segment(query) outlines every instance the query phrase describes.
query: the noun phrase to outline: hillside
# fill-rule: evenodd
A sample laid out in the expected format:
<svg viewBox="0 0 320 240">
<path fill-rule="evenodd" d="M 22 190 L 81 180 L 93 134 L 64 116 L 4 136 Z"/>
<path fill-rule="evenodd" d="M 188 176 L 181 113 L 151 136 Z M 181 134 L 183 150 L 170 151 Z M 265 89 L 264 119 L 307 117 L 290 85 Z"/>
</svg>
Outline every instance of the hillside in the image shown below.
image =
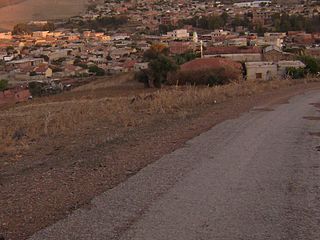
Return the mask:
<svg viewBox="0 0 320 240">
<path fill-rule="evenodd" d="M 270 82 L 260 83 L 250 81 L 233 83 L 229 85 L 214 87 L 165 87 L 161 90 L 145 89 L 143 85 L 131 80 L 130 76 L 122 75 L 112 78 L 103 78 L 67 93 L 50 97 L 35 99 L 29 102 L 15 105 L 8 109 L 0 112 L 0 123 L 3 127 L 0 136 L 3 141 L 0 147 L 0 166 L 2 170 L 0 176 L 0 209 L 3 213 L 0 217 L 0 232 L 12 239 L 24 239 L 40 229 L 64 217 L 74 210 L 86 204 L 95 196 L 115 186 L 142 168 L 182 145 L 188 140 L 223 120 L 233 118 L 253 107 L 285 101 L 287 97 L 309 89 L 319 89 L 319 83 L 307 83 L 303 81 L 275 80 Z M 270 111 L 269 107 L 258 111 Z"/>
<path fill-rule="evenodd" d="M 86 9 L 87 0 L 70 0 L 66 1 L 62 0 L 49 1 L 37 0 L 16 0 L 8 1 L 0 0 L 0 29 L 10 30 L 16 23 L 25 22 L 32 20 L 38 20 L 57 19 L 71 16 L 76 15 L 80 13 Z"/>
</svg>

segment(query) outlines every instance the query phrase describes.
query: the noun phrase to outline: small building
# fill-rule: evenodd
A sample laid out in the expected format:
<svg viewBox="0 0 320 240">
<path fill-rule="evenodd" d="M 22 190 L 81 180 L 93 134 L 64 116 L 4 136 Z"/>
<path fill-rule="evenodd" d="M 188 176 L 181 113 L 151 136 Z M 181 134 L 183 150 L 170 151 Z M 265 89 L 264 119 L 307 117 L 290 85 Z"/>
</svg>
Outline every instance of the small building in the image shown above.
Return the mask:
<svg viewBox="0 0 320 240">
<path fill-rule="evenodd" d="M 235 38 L 229 39 L 224 41 L 224 45 L 229 46 L 245 47 L 247 46 L 247 38 L 245 37 L 241 37 L 239 38 Z"/>
<path fill-rule="evenodd" d="M 43 63 L 44 61 L 44 59 L 42 58 L 32 58 L 28 59 L 23 59 L 11 61 L 6 63 L 6 67 L 21 68 L 33 66 L 37 66 Z"/>
<path fill-rule="evenodd" d="M 41 76 L 45 78 L 51 78 L 53 74 L 53 72 L 51 68 L 46 64 L 40 64 L 40 65 L 34 68 L 33 71 L 36 75 Z"/>
<path fill-rule="evenodd" d="M 0 40 L 11 40 L 13 37 L 11 32 L 1 32 L 0 35 Z"/>
<path fill-rule="evenodd" d="M 273 46 L 269 46 L 263 49 L 263 55 L 262 60 L 265 61 L 271 61 L 276 62 L 286 60 L 293 60 L 295 57 L 295 55 L 291 53 L 283 52 L 279 47 Z"/>
<path fill-rule="evenodd" d="M 175 30 L 167 33 L 167 37 L 170 37 L 174 39 L 187 39 L 191 36 L 190 35 L 187 30 L 188 29 L 177 29 Z"/>
<path fill-rule="evenodd" d="M 306 66 L 303 62 L 296 60 L 292 61 L 279 61 L 277 65 L 278 65 L 278 76 L 285 76 L 286 73 L 288 68 L 295 68 L 297 69 L 301 68 L 305 68 Z"/>
<path fill-rule="evenodd" d="M 46 38 L 49 32 L 50 31 L 36 31 L 32 33 L 32 36 L 35 38 Z"/>
<path fill-rule="evenodd" d="M 247 62 L 246 64 L 245 62 L 246 70 L 246 74 L 247 80 L 262 80 L 266 81 L 271 80 L 277 76 L 277 67 L 276 63 L 272 62 Z"/>
<path fill-rule="evenodd" d="M 143 62 L 139 63 L 135 63 L 134 67 L 134 71 L 137 72 L 141 71 L 142 70 L 148 69 L 149 65 L 149 62 Z"/>
<path fill-rule="evenodd" d="M 305 64 L 304 64 L 300 61 L 281 61 L 277 62 L 249 62 L 245 63 L 247 80 L 258 80 L 267 81 L 278 78 L 284 78 L 286 74 L 287 68 L 305 68 Z"/>
</svg>

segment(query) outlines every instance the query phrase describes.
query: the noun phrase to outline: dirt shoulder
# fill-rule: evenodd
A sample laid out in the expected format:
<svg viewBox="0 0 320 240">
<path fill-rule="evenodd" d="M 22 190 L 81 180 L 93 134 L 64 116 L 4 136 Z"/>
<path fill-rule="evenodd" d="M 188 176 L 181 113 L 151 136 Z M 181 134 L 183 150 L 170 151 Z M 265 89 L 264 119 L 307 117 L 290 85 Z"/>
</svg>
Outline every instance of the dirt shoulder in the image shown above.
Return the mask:
<svg viewBox="0 0 320 240">
<path fill-rule="evenodd" d="M 219 104 L 209 104 L 197 107 L 190 111 L 180 111 L 176 113 L 162 113 L 152 116 L 142 125 L 120 129 L 111 134 L 109 129 L 102 123 L 94 129 L 82 129 L 73 136 L 64 136 L 52 138 L 44 138 L 22 153 L 15 155 L 4 155 L 0 158 L 8 164 L 1 165 L 0 180 L 0 233 L 8 239 L 25 239 L 30 235 L 64 217 L 77 208 L 85 206 L 95 196 L 115 186 L 162 156 L 182 146 L 185 142 L 225 120 L 235 118 L 255 107 L 263 106 L 263 110 L 267 110 L 275 104 L 285 103 L 290 97 L 314 89 L 320 89 L 320 83 L 308 83 L 295 85 L 254 95 L 231 98 Z"/>
</svg>

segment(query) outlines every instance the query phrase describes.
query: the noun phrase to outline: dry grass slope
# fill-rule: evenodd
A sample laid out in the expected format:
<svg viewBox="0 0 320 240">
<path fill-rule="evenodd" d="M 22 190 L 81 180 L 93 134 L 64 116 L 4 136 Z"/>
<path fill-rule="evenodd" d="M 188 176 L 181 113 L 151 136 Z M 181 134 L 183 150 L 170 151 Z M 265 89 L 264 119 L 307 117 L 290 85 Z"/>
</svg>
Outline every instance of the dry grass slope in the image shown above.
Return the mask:
<svg viewBox="0 0 320 240">
<path fill-rule="evenodd" d="M 107 128 L 114 134 L 124 129 L 141 125 L 160 114 L 177 114 L 181 116 L 202 105 L 215 104 L 225 101 L 230 98 L 235 98 L 239 96 L 249 96 L 257 93 L 292 85 L 304 83 L 312 81 L 319 81 L 316 79 L 306 79 L 302 81 L 292 80 L 276 80 L 264 83 L 252 81 L 234 82 L 228 85 L 212 87 L 195 87 L 191 86 L 166 88 L 152 93 L 139 94 L 134 97 L 108 97 L 96 99 L 83 99 L 41 103 L 37 102 L 23 106 L 18 106 L 4 111 L 0 113 L 0 152 L 10 152 L 20 149 L 27 148 L 31 142 L 35 142 L 40 138 L 44 136 L 55 136 L 75 133 L 85 129 L 95 128 L 104 123 L 102 127 Z"/>
</svg>

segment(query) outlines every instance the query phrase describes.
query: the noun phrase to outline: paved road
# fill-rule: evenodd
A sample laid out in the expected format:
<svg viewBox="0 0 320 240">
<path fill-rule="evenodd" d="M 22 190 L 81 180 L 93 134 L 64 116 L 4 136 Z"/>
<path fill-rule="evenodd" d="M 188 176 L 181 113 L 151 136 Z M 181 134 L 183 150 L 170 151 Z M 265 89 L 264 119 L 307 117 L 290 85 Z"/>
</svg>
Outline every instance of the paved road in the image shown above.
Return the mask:
<svg viewBox="0 0 320 240">
<path fill-rule="evenodd" d="M 236 119 L 223 122 L 207 132 L 187 142 L 185 147 L 170 154 L 144 169 L 119 186 L 94 199 L 87 208 L 76 211 L 66 219 L 34 235 L 31 240 L 58 239 L 140 240 L 230 240 L 293 239 L 313 240 L 320 239 L 320 152 L 317 148 L 320 144 L 320 137 L 309 135 L 320 131 L 320 120 L 308 120 L 303 117 L 320 116 L 319 109 L 309 103 L 320 102 L 320 93 L 314 91 L 304 95 L 295 97 L 287 104 L 275 106 L 273 112 L 268 109 L 256 109 Z"/>
</svg>

